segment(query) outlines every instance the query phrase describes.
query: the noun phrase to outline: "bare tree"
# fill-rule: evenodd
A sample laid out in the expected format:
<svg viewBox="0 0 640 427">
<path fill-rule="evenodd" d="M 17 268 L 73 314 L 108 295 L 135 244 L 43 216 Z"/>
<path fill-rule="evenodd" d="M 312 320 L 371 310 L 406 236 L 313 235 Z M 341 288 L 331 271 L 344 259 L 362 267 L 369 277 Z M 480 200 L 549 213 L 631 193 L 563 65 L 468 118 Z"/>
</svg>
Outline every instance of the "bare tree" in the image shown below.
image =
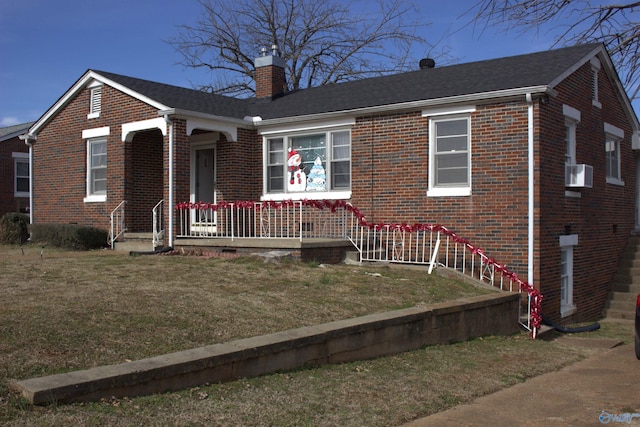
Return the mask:
<svg viewBox="0 0 640 427">
<path fill-rule="evenodd" d="M 479 0 L 467 13 L 472 15 L 476 24 L 481 23 L 484 28 L 491 26 L 502 26 L 509 30 L 527 31 L 533 29 L 538 29 L 547 23 L 560 32 L 553 46 L 570 45 L 596 41 L 603 42 L 611 56 L 623 83 L 631 99 L 637 99 L 640 91 L 640 2 L 615 3 L 609 2 L 594 5 L 588 0 Z"/>
<path fill-rule="evenodd" d="M 408 69 L 410 60 L 409 53 L 413 44 L 426 44 L 425 40 L 416 34 L 417 28 L 425 24 L 412 21 L 412 9 L 401 0 L 384 0 L 363 2 L 332 0 L 198 0 L 204 13 L 195 25 L 181 25 L 179 35 L 169 41 L 182 56 L 181 64 L 187 67 L 212 70 L 212 82 L 199 89 L 237 96 L 249 95 L 255 92 L 254 77 L 254 59 L 259 55 L 261 48 L 277 45 L 284 60 L 288 89 L 292 90 L 396 72 Z M 415 67 L 416 61 L 411 61 L 410 67 Z"/>
</svg>

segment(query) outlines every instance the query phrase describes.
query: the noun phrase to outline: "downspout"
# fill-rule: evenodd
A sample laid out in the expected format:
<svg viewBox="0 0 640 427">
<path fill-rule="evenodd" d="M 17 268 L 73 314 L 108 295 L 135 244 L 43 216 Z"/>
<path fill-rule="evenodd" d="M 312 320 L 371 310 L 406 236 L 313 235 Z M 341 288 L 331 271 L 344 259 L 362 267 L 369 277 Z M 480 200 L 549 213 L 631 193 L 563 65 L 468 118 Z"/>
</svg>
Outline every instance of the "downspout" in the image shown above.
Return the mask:
<svg viewBox="0 0 640 427">
<path fill-rule="evenodd" d="M 18 137 L 23 140 L 24 140 L 26 145 L 28 145 L 29 149 L 29 223 L 33 225 L 33 143 L 36 139 L 35 135 L 25 134 Z"/>
<path fill-rule="evenodd" d="M 169 160 L 168 164 L 169 172 L 169 199 L 168 203 L 169 209 L 169 233 L 168 246 L 173 248 L 174 224 L 174 172 L 173 168 L 174 164 L 174 124 L 172 120 L 170 120 L 168 114 L 164 114 L 164 120 L 169 126 Z"/>
<path fill-rule="evenodd" d="M 526 93 L 526 100 L 528 108 L 528 275 L 527 282 L 533 286 L 534 272 L 534 205 L 535 200 L 534 187 L 534 106 L 531 93 Z"/>
</svg>

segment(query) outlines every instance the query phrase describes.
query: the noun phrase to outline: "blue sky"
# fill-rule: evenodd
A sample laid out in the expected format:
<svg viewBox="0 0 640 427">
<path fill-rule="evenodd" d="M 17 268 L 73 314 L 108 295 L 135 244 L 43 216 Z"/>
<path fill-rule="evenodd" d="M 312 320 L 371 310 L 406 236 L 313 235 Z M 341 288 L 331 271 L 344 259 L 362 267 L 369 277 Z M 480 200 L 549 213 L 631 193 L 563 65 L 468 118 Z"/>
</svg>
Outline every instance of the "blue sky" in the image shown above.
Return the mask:
<svg viewBox="0 0 640 427">
<path fill-rule="evenodd" d="M 195 24 L 202 10 L 196 0 L 0 0 L 0 127 L 36 120 L 62 96 L 87 69 L 97 69 L 184 87 L 208 83 L 206 76 L 177 64 L 180 58 L 172 46 L 164 41 L 177 35 L 181 24 Z M 469 27 L 457 32 L 469 18 L 460 16 L 475 2 L 471 1 L 423 1 L 417 2 L 418 17 L 427 24 L 421 29 L 423 37 L 431 41 L 442 39 L 452 54 L 460 63 L 549 49 L 554 37 L 548 32 L 533 33 L 525 36 L 507 35 L 501 30 L 486 30 L 482 33 Z"/>
</svg>

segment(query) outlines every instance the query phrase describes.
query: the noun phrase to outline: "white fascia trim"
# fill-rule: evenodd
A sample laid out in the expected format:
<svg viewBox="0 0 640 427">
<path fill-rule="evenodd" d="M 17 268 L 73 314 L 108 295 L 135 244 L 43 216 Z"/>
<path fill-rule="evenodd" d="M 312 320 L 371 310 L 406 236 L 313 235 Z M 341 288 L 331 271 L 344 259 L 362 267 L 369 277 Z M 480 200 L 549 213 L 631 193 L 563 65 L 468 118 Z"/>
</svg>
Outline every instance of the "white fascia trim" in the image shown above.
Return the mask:
<svg viewBox="0 0 640 427">
<path fill-rule="evenodd" d="M 550 87 L 553 88 L 559 84 L 576 71 L 586 63 L 591 61 L 594 57 L 603 52 L 603 46 L 598 46 L 592 51 L 584 56 L 581 60 L 577 62 L 566 70 L 549 84 Z"/>
<path fill-rule="evenodd" d="M 571 235 L 563 235 L 559 236 L 559 246 L 562 247 L 573 246 L 577 246 L 578 244 L 578 234 L 573 234 Z"/>
<path fill-rule="evenodd" d="M 555 97 L 558 93 L 546 85 L 535 86 L 480 93 L 470 94 L 450 97 L 391 104 L 324 113 L 274 119 L 265 119 L 259 122 L 247 122 L 260 126 L 268 126 L 305 121 L 320 120 L 329 120 L 334 117 L 338 118 L 347 115 L 354 117 L 370 114 L 402 110 L 407 110 L 426 109 L 430 107 L 442 106 L 448 104 L 468 104 L 495 99 L 506 98 L 531 94 L 547 94 Z"/>
<path fill-rule="evenodd" d="M 207 120 L 223 122 L 228 124 L 232 124 L 243 127 L 249 127 L 253 123 L 250 121 L 229 117 L 222 116 L 200 112 L 180 109 L 172 108 L 166 108 L 158 111 L 158 116 L 171 116 L 171 118 L 187 119 L 185 120 L 196 118 Z"/>
<path fill-rule="evenodd" d="M 292 124 L 287 125 L 283 124 L 278 126 L 270 126 L 266 128 L 262 128 L 258 130 L 258 134 L 265 136 L 269 136 L 282 133 L 291 133 L 309 131 L 334 128 L 347 127 L 351 127 L 355 125 L 355 118 L 351 117 L 347 118 L 343 118 L 338 120 L 329 120 L 311 123 L 302 123 L 291 125 Z"/>
<path fill-rule="evenodd" d="M 159 117 L 159 118 L 145 120 L 133 122 L 122 124 L 122 133 L 121 138 L 123 142 L 127 141 L 129 135 L 138 131 L 153 129 L 158 129 L 162 132 L 163 136 L 167 136 L 167 123 L 163 118 Z"/>
<path fill-rule="evenodd" d="M 101 137 L 110 135 L 110 129 L 109 125 L 104 127 L 90 129 L 86 129 L 82 131 L 82 139 L 88 139 Z"/>
<path fill-rule="evenodd" d="M 114 82 L 91 70 L 89 70 L 50 108 L 47 111 L 30 129 L 30 133 L 37 135 L 39 129 L 43 126 L 64 106 L 82 89 L 89 84 L 92 85 L 97 84 L 97 82 L 108 85 L 129 95 L 158 109 L 165 109 L 170 108 L 164 105 L 133 91 L 126 87 Z"/>
</svg>

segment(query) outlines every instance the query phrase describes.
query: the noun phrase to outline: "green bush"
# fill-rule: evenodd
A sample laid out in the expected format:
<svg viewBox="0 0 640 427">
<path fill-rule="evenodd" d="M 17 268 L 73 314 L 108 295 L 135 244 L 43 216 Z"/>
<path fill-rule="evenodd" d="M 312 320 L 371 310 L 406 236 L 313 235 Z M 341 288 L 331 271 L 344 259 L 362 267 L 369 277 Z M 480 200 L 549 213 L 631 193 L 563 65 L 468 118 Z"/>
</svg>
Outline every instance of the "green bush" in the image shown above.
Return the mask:
<svg viewBox="0 0 640 427">
<path fill-rule="evenodd" d="M 0 242 L 12 244 L 22 244 L 26 242 L 29 237 L 29 216 L 21 213 L 8 213 L 0 218 Z"/>
<path fill-rule="evenodd" d="M 46 243 L 56 247 L 75 250 L 86 250 L 102 248 L 107 244 L 108 231 L 97 228 L 88 226 L 83 226 L 72 224 L 32 224 L 32 242 L 42 243 Z"/>
</svg>

